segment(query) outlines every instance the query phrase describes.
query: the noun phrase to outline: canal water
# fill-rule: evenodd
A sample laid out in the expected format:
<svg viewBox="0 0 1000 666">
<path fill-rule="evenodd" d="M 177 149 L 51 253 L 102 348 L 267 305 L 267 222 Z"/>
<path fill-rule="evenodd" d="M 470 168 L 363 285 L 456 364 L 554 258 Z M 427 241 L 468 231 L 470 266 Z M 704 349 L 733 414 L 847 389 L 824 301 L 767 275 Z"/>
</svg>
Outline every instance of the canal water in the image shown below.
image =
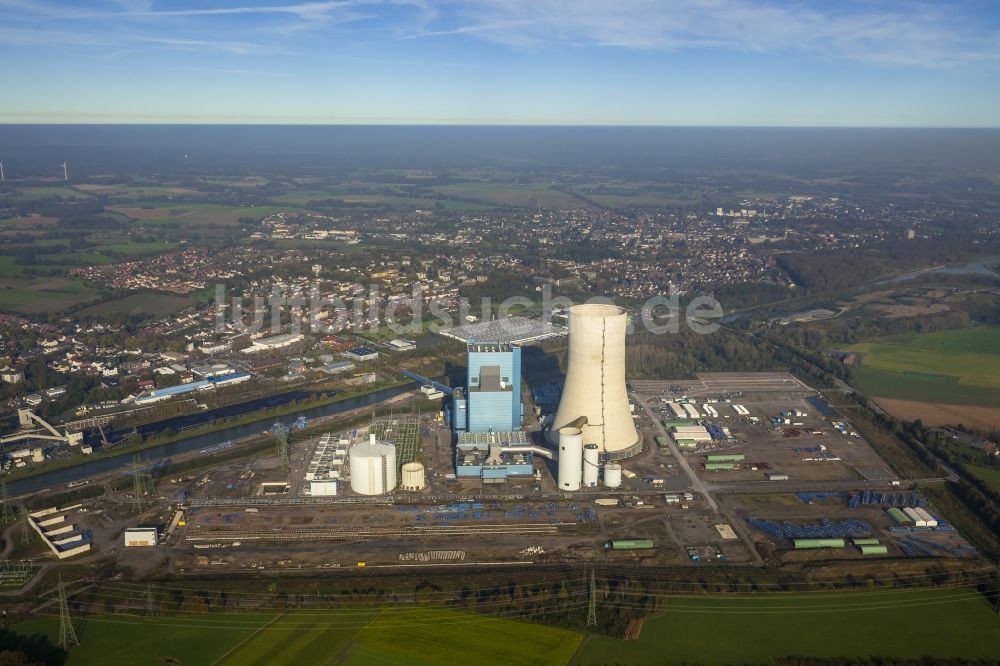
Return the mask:
<svg viewBox="0 0 1000 666">
<path fill-rule="evenodd" d="M 47 489 L 56 490 L 63 489 L 66 483 L 123 468 L 132 462 L 137 452 L 133 451 L 85 462 L 74 466 L 7 483 L 8 495 L 15 496 Z M 271 429 L 275 420 L 265 419 L 255 422 L 232 427 L 206 434 L 197 435 L 170 443 L 159 445 L 141 450 L 142 456 L 152 463 L 168 461 L 173 456 L 209 448 L 228 440 L 235 440 Z M 301 416 L 310 419 L 337 414 L 372 405 L 392 398 L 413 389 L 413 384 L 384 389 L 367 395 L 347 399 L 322 406 L 307 408 L 282 416 L 277 420 L 289 426 Z"/>
</svg>

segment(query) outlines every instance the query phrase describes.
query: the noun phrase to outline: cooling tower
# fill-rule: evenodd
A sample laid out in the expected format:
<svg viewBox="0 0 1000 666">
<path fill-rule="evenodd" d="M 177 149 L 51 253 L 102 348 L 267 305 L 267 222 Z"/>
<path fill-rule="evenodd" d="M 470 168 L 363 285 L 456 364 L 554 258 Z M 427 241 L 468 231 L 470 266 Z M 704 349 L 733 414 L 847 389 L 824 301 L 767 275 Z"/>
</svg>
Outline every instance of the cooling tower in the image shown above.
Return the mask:
<svg viewBox="0 0 1000 666">
<path fill-rule="evenodd" d="M 584 304 L 571 307 L 569 311 L 569 341 L 568 364 L 565 385 L 556 415 L 548 434 L 551 444 L 557 444 L 559 429 L 585 418 L 587 423 L 581 425 L 584 441 L 597 444 L 600 450 L 611 460 L 626 458 L 641 452 L 641 442 L 633 421 L 628 402 L 625 379 L 625 352 L 626 312 L 617 306 L 601 304 Z"/>
<path fill-rule="evenodd" d="M 583 444 L 582 433 L 578 428 L 570 427 L 564 427 L 558 433 L 559 442 L 558 473 L 558 485 L 560 490 L 567 491 L 576 491 L 580 489 L 582 477 L 583 453 Z"/>
</svg>

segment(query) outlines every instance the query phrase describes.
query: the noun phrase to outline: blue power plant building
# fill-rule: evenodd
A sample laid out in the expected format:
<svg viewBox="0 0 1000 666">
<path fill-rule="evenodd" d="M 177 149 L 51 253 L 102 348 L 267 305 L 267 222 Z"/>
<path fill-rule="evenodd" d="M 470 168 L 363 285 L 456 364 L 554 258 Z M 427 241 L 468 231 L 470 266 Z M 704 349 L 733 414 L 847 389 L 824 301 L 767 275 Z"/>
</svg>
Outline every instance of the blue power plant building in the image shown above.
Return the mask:
<svg viewBox="0 0 1000 666">
<path fill-rule="evenodd" d="M 468 432 L 511 432 L 520 430 L 522 418 L 521 383 L 521 347 L 504 343 L 470 343 L 468 347 L 468 374 L 465 394 Z M 460 410 L 456 409 L 456 418 Z M 460 423 L 457 417 L 454 422 Z"/>
</svg>

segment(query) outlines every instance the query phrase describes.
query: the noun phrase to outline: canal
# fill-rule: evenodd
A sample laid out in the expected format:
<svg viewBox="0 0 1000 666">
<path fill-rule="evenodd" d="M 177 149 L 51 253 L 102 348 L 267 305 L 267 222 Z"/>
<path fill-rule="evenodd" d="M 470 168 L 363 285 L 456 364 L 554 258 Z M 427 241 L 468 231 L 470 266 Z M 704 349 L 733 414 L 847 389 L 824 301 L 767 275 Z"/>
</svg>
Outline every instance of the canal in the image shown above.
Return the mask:
<svg viewBox="0 0 1000 666">
<path fill-rule="evenodd" d="M 7 484 L 8 495 L 15 496 L 35 492 L 43 489 L 60 490 L 66 483 L 87 478 L 119 469 L 131 463 L 137 452 L 132 451 L 109 457 L 87 461 L 75 466 L 60 469 L 19 480 L 12 481 Z M 228 440 L 236 440 L 271 429 L 274 421 L 269 418 L 236 426 L 210 433 L 194 436 L 141 450 L 141 454 L 150 462 L 166 461 L 175 456 L 211 447 Z M 289 426 L 297 419 L 303 416 L 311 420 L 320 417 L 335 415 L 382 402 L 412 390 L 413 384 L 388 388 L 365 395 L 315 407 L 307 408 L 284 415 L 277 420 Z"/>
</svg>

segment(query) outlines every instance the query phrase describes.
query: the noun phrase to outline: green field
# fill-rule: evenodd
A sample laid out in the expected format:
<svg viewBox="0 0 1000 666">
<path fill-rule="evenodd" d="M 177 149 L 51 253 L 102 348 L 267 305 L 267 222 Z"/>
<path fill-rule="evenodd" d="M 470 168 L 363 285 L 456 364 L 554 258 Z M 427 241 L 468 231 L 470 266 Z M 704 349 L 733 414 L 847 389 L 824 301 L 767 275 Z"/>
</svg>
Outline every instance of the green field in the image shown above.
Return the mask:
<svg viewBox="0 0 1000 666">
<path fill-rule="evenodd" d="M 36 201 L 47 198 L 58 197 L 65 199 L 79 200 L 92 198 L 92 195 L 68 187 L 56 186 L 44 186 L 18 189 L 15 194 L 16 198 L 25 201 Z"/>
<path fill-rule="evenodd" d="M 988 604 L 975 591 L 950 589 L 933 591 L 895 590 L 875 592 L 812 593 L 733 596 L 669 597 L 666 612 L 646 622 L 638 641 L 627 641 L 603 637 L 590 638 L 571 662 L 580 666 L 603 664 L 734 663 L 772 663 L 776 656 L 803 656 L 828 658 L 880 656 L 914 660 L 926 655 L 933 657 L 996 658 L 1000 652 L 1000 623 Z"/>
<path fill-rule="evenodd" d="M 11 310 L 29 313 L 38 313 L 59 312 L 70 306 L 88 301 L 98 296 L 99 292 L 79 282 L 67 279 L 46 277 L 34 280 L 16 279 L 0 279 L 0 310 Z"/>
<path fill-rule="evenodd" d="M 979 465 L 966 465 L 966 468 L 978 477 L 989 484 L 1000 493 L 1000 471 L 996 468 Z"/>
<path fill-rule="evenodd" d="M 564 192 L 551 189 L 549 183 L 537 183 L 521 184 L 515 183 L 473 182 L 450 185 L 437 186 L 432 188 L 435 192 L 460 199 L 463 198 L 502 206 L 523 207 L 531 208 L 536 207 L 578 209 L 591 207 L 584 202 Z"/>
<path fill-rule="evenodd" d="M 581 634 L 562 629 L 435 608 L 386 609 L 298 610 L 278 614 L 215 613 L 145 618 L 117 615 L 104 615 L 75 620 L 75 626 L 82 645 L 70 651 L 67 666 L 106 664 L 123 666 L 164 664 L 169 656 L 185 666 L 218 664 L 222 666 L 291 666 L 328 663 L 437 665 L 469 663 L 470 658 L 478 665 L 534 664 L 560 666 L 567 664 L 584 638 Z M 42 634 L 54 643 L 58 634 L 58 618 L 52 617 L 18 624 L 12 628 L 21 635 Z"/>
<path fill-rule="evenodd" d="M 286 612 L 242 642 L 217 662 L 222 666 L 292 666 L 309 663 L 329 663 L 341 649 L 376 613 L 372 610 L 318 611 L 301 610 Z"/>
<path fill-rule="evenodd" d="M 143 201 L 117 205 L 112 210 L 137 220 L 141 224 L 192 226 L 235 226 L 242 217 L 259 219 L 278 212 L 295 212 L 295 206 L 230 206 L 206 203 L 170 202 Z"/>
<path fill-rule="evenodd" d="M 419 609 L 384 609 L 354 637 L 346 653 L 345 663 L 361 665 L 376 663 L 425 665 L 473 663 L 485 666 L 489 664 L 566 664 L 575 652 L 583 639 L 582 635 L 572 631 L 523 622 L 468 614 L 442 609 Z"/>
<path fill-rule="evenodd" d="M 143 313 L 159 317 L 171 314 L 191 305 L 191 301 L 187 298 L 162 294 L 148 293 L 138 293 L 107 301 L 90 306 L 75 313 L 81 317 L 105 315 L 111 313 Z"/>
<path fill-rule="evenodd" d="M 862 355 L 862 365 L 854 371 L 855 383 L 860 390 L 871 395 L 917 401 L 994 406 L 1000 402 L 1000 327 L 977 327 L 910 336 L 905 338 L 888 338 L 856 344 L 848 349 Z"/>
<path fill-rule="evenodd" d="M 95 249 L 107 252 L 112 252 L 123 255 L 130 256 L 135 256 L 149 254 L 153 254 L 175 248 L 178 244 L 164 241 L 150 241 L 146 242 L 132 241 L 127 241 L 123 242 L 118 242 L 105 245 L 97 245 Z"/>
<path fill-rule="evenodd" d="M 994 407 L 1000 404 L 1000 390 L 964 384 L 940 375 L 920 375 L 913 373 L 903 373 L 874 370 L 864 367 L 859 367 L 852 370 L 852 385 L 866 395 L 919 402 L 990 407 Z"/>
<path fill-rule="evenodd" d="M 251 636 L 272 619 L 273 615 L 232 613 L 205 615 L 165 616 L 146 619 L 126 615 L 96 616 L 74 620 L 74 626 L 81 645 L 72 649 L 66 662 L 67 666 L 110 664 L 117 666 L 151 666 L 169 663 L 165 658 L 172 658 L 184 666 L 213 664 L 232 648 Z M 21 635 L 42 634 L 55 644 L 58 638 L 59 623 L 57 617 L 23 622 L 12 628 Z"/>
</svg>

